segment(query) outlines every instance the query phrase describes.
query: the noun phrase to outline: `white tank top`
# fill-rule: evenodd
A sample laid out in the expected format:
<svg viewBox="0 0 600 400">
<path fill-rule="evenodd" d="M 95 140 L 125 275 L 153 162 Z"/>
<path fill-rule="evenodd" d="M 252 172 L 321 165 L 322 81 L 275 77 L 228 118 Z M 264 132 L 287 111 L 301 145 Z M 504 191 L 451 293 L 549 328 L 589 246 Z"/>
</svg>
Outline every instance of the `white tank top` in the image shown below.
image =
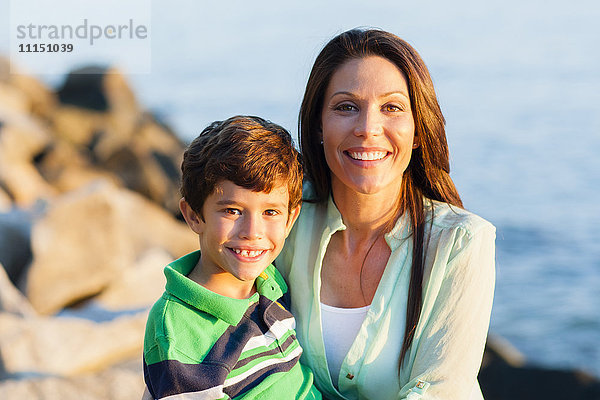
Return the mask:
<svg viewBox="0 0 600 400">
<path fill-rule="evenodd" d="M 325 347 L 326 356 L 328 367 L 334 386 L 338 389 L 338 378 L 343 361 L 355 339 L 370 307 L 366 306 L 358 308 L 339 308 L 320 303 L 321 312 L 323 339 Z"/>
</svg>

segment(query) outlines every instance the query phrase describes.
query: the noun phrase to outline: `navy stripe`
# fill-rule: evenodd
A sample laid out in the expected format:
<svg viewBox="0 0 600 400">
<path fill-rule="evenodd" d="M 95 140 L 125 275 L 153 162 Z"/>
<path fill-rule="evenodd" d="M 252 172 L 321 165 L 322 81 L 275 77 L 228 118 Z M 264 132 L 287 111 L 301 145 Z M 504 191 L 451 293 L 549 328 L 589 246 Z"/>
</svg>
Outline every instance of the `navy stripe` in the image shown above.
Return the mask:
<svg viewBox="0 0 600 400">
<path fill-rule="evenodd" d="M 190 364 L 185 364 L 175 360 L 165 360 L 148 366 L 144 359 L 144 379 L 153 398 L 161 398 L 172 395 L 189 392 L 194 392 L 208 389 L 223 383 L 230 371 L 226 365 L 214 363 Z"/>
<path fill-rule="evenodd" d="M 264 379 L 273 374 L 280 372 L 289 372 L 299 361 L 300 356 L 298 356 L 288 362 L 275 364 L 256 372 L 237 384 L 231 385 L 225 388 L 224 392 L 232 398 L 242 395 L 260 384 Z"/>
<path fill-rule="evenodd" d="M 259 353 L 240 360 L 235 364 L 235 369 L 240 368 L 246 365 L 252 361 L 261 358 L 265 357 L 270 359 L 277 358 L 282 358 L 284 353 L 296 340 L 295 335 L 290 335 L 285 341 L 277 346 L 270 350 Z M 277 354 L 282 354 L 282 357 L 267 357 Z"/>
</svg>

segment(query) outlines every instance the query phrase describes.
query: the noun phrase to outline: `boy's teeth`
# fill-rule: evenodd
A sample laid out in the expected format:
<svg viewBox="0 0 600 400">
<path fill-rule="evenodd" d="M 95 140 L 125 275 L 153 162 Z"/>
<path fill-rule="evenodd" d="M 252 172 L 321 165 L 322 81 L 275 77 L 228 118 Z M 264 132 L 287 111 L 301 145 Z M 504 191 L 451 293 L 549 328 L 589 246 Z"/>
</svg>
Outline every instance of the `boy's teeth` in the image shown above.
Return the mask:
<svg viewBox="0 0 600 400">
<path fill-rule="evenodd" d="M 369 160 L 367 161 L 383 159 L 387 153 L 385 152 L 349 152 L 351 158 L 359 160 Z"/>
<path fill-rule="evenodd" d="M 265 251 L 263 250 L 253 250 L 255 251 L 247 250 L 233 249 L 236 253 L 241 255 L 245 257 L 256 257 L 263 253 Z"/>
</svg>

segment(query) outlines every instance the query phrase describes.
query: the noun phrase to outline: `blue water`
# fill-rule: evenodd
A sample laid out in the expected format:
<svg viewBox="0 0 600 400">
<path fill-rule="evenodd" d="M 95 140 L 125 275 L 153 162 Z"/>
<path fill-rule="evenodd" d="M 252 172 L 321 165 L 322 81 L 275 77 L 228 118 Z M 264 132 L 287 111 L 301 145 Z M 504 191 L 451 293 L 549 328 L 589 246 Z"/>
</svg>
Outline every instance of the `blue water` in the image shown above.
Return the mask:
<svg viewBox="0 0 600 400">
<path fill-rule="evenodd" d="M 413 43 L 428 64 L 447 120 L 447 133 L 451 151 L 453 176 L 467 208 L 497 225 L 497 282 L 491 329 L 511 341 L 532 362 L 555 367 L 581 367 L 600 376 L 600 250 L 600 215 L 596 205 L 600 190 L 600 51 L 599 5 L 594 1 L 526 1 L 517 0 L 482 2 L 389 2 L 364 5 L 359 1 L 286 3 L 274 2 L 221 2 L 217 6 L 178 0 L 152 3 L 152 74 L 129 76 L 142 104 L 162 114 L 185 140 L 191 139 L 209 122 L 239 113 L 260 115 L 280 123 L 296 134 L 297 113 L 310 66 L 323 44 L 336 33 L 357 26 L 376 26 L 393 32 Z M 59 84 L 63 76 L 42 76 L 50 84 Z M 6 53 L 9 45 L 2 36 L 0 51 Z"/>
</svg>

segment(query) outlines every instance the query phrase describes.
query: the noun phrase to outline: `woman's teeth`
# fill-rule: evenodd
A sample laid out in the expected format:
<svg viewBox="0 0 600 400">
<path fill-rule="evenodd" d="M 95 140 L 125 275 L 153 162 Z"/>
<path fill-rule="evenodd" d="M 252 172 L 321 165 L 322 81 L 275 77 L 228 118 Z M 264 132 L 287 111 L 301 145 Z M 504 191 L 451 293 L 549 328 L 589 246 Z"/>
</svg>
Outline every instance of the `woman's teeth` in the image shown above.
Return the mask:
<svg viewBox="0 0 600 400">
<path fill-rule="evenodd" d="M 248 250 L 232 249 L 234 252 L 245 257 L 252 257 L 250 258 L 256 257 L 262 254 L 266 250 Z"/>
<path fill-rule="evenodd" d="M 387 152 L 381 152 L 377 151 L 379 152 L 348 152 L 351 158 L 358 160 L 365 160 L 369 161 L 383 159 L 387 154 Z"/>
</svg>

